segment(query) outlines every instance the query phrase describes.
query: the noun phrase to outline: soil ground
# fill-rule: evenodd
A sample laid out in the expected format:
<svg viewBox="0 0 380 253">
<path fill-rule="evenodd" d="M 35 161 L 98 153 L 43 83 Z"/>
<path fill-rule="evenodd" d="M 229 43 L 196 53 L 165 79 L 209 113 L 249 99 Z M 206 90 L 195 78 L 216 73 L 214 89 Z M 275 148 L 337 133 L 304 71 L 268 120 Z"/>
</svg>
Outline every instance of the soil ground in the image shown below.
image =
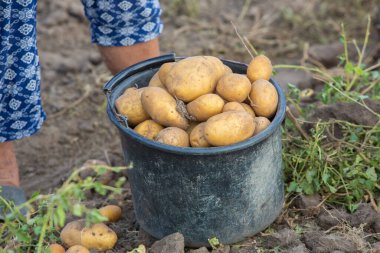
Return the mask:
<svg viewBox="0 0 380 253">
<path fill-rule="evenodd" d="M 49 192 L 60 184 L 72 170 L 90 159 L 102 160 L 112 165 L 123 165 L 123 159 L 117 131 L 109 121 L 105 112 L 105 97 L 102 92 L 102 86 L 110 77 L 95 46 L 91 44 L 88 25 L 79 0 L 52 1 L 39 0 L 38 15 L 38 41 L 42 70 L 42 96 L 47 119 L 39 133 L 32 137 L 17 142 L 16 149 L 22 176 L 22 185 L 29 195 L 35 191 Z M 259 51 L 263 51 L 276 63 L 299 63 L 306 45 L 335 43 L 339 40 L 340 23 L 344 22 L 349 35 L 358 38 L 363 38 L 368 14 L 375 16 L 379 0 L 358 1 L 354 0 L 321 1 L 285 0 L 265 1 L 251 0 L 239 1 L 216 0 L 204 1 L 164 0 L 162 3 L 165 28 L 161 38 L 162 53 L 173 52 L 180 56 L 201 55 L 211 55 L 248 63 L 250 56 L 239 40 L 230 21 L 236 25 L 242 35 L 246 36 Z M 130 197 L 127 193 L 127 212 L 128 226 L 120 229 L 129 231 L 126 235 L 135 235 L 138 228 L 134 221 Z M 137 237 L 132 237 L 120 244 L 115 252 L 124 252 L 139 243 Z M 312 219 L 303 219 L 302 224 L 309 226 L 311 231 L 316 221 Z M 245 252 L 256 252 L 254 246 L 249 246 Z M 252 245 L 252 239 L 247 241 L 248 245 Z M 272 248 L 265 244 L 263 248 Z"/>
</svg>

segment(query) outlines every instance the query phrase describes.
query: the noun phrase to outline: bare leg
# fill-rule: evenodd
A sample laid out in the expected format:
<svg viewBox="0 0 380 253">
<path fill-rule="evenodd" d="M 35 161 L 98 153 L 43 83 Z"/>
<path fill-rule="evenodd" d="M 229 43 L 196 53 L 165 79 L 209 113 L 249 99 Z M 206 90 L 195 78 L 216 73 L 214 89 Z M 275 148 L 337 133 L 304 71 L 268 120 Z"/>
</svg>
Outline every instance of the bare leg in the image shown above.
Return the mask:
<svg viewBox="0 0 380 253">
<path fill-rule="evenodd" d="M 0 143 L 0 185 L 5 185 L 18 186 L 20 185 L 19 176 L 19 172 L 15 154 L 14 151 L 12 142 L 3 142 L 5 143 Z"/>
<path fill-rule="evenodd" d="M 98 46 L 100 53 L 101 53 L 108 68 L 112 74 L 116 74 L 123 69 L 138 62 L 154 57 L 159 56 L 160 52 L 159 47 L 159 43 L 158 38 L 146 42 L 137 44 L 130 46 L 110 47 L 102 46 Z"/>
</svg>

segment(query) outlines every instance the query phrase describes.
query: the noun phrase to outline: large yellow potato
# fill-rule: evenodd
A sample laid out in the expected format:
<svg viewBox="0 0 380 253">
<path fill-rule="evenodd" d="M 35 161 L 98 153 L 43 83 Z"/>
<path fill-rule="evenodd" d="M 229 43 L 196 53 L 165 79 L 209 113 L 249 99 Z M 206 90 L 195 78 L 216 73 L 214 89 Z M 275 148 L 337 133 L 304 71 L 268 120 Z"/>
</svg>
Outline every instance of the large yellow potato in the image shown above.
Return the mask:
<svg viewBox="0 0 380 253">
<path fill-rule="evenodd" d="M 113 205 L 108 205 L 99 209 L 100 214 L 108 219 L 108 221 L 112 222 L 116 222 L 117 221 L 121 218 L 122 214 L 122 210 L 119 206 Z"/>
<path fill-rule="evenodd" d="M 206 123 L 204 122 L 199 124 L 192 130 L 192 131 L 190 135 L 190 143 L 192 147 L 209 147 L 210 145 L 207 141 L 205 137 L 204 130 Z"/>
<path fill-rule="evenodd" d="M 174 66 L 175 62 L 167 62 L 169 63 L 165 63 L 160 67 L 158 72 L 159 78 L 161 82 L 161 83 L 165 85 L 166 81 L 166 78 L 169 72 L 173 66 Z"/>
<path fill-rule="evenodd" d="M 212 93 L 214 90 L 217 82 L 226 71 L 224 65 L 218 58 L 209 56 L 196 56 L 186 58 L 176 63 L 170 70 L 167 76 L 165 85 L 170 94 L 179 99 L 185 102 L 189 102 L 205 94 Z"/>
<path fill-rule="evenodd" d="M 144 109 L 150 116 L 154 121 L 161 125 L 166 126 L 178 127 L 184 129 L 188 127 L 189 123 L 187 119 L 180 114 L 177 110 L 177 105 L 176 101 L 168 92 L 161 88 L 157 87 L 147 87 L 142 94 L 141 100 Z"/>
<path fill-rule="evenodd" d="M 226 74 L 221 77 L 217 84 L 216 89 L 217 94 L 218 94 L 224 99 L 231 102 L 235 101 L 236 102 L 243 102 L 248 96 L 251 89 L 251 83 L 249 79 L 244 75 L 233 73 L 229 73 L 231 74 Z"/>
<path fill-rule="evenodd" d="M 275 113 L 277 109 L 278 103 L 278 96 L 277 92 L 275 88 L 269 81 L 263 80 L 256 80 L 252 85 L 252 89 L 249 96 L 250 97 L 251 105 L 257 117 L 258 116 L 262 116 L 268 118 L 272 117 Z"/>
<path fill-rule="evenodd" d="M 175 127 L 168 127 L 159 132 L 155 140 L 158 142 L 163 143 L 169 145 L 181 147 L 188 147 L 189 145 L 189 136 L 187 132 L 182 129 Z"/>
<path fill-rule="evenodd" d="M 49 245 L 49 247 L 50 253 L 65 253 L 65 249 L 59 244 L 54 243 L 54 244 Z"/>
<path fill-rule="evenodd" d="M 159 87 L 165 89 L 166 89 L 163 83 L 160 81 L 158 72 L 156 72 L 151 79 L 148 86 L 151 87 Z"/>
<path fill-rule="evenodd" d="M 204 121 L 211 117 L 217 114 L 221 113 L 224 105 L 224 101 L 222 98 L 215 94 L 206 94 L 199 97 L 188 104 L 187 105 L 187 109 L 188 113 L 196 119 L 196 121 Z"/>
<path fill-rule="evenodd" d="M 225 104 L 222 111 L 224 112 L 231 111 L 241 111 L 245 112 L 247 110 L 243 107 L 242 103 L 236 102 L 229 102 Z"/>
<path fill-rule="evenodd" d="M 263 117 L 255 117 L 254 120 L 256 124 L 255 131 L 254 130 L 254 135 L 256 135 L 266 129 L 270 124 L 271 123 L 267 118 Z"/>
<path fill-rule="evenodd" d="M 243 107 L 247 113 L 248 113 L 253 117 L 255 117 L 255 115 L 254 111 L 251 106 L 245 103 L 240 103 Z"/>
<path fill-rule="evenodd" d="M 146 120 L 135 127 L 134 130 L 141 135 L 149 139 L 154 140 L 154 139 L 157 135 L 163 128 L 161 125 L 152 120 Z"/>
<path fill-rule="evenodd" d="M 60 234 L 60 238 L 63 243 L 67 246 L 70 247 L 76 245 L 80 245 L 81 243 L 81 231 L 84 227 L 85 225 L 85 221 L 83 220 L 78 220 L 67 223 L 65 226 L 62 230 Z"/>
<path fill-rule="evenodd" d="M 254 133 L 255 125 L 251 115 L 244 111 L 229 111 L 214 116 L 207 120 L 204 131 L 207 142 L 214 146 L 222 146 L 234 144 L 245 140 L 251 137 Z"/>
<path fill-rule="evenodd" d="M 271 75 L 272 75 L 272 66 L 271 62 L 269 58 L 263 55 L 259 55 L 252 60 L 248 66 L 247 73 L 247 75 L 250 81 L 253 82 L 257 80 L 263 79 L 264 80 L 269 80 Z"/>
<path fill-rule="evenodd" d="M 70 247 L 67 251 L 66 253 L 90 253 L 90 251 L 86 248 L 80 245 L 77 245 Z"/>
<path fill-rule="evenodd" d="M 127 116 L 128 120 L 128 124 L 134 126 L 150 118 L 148 114 L 143 108 L 141 101 L 141 96 L 142 92 L 147 88 L 135 89 L 137 88 L 130 88 L 125 91 L 123 95 L 122 95 L 115 101 L 115 105 L 117 109 L 118 112 L 123 115 Z"/>
<path fill-rule="evenodd" d="M 81 245 L 87 248 L 88 249 L 95 249 L 99 251 L 103 251 L 112 249 L 116 243 L 118 238 L 115 232 L 103 223 L 97 223 L 99 224 L 95 224 L 88 228 L 84 228 L 81 233 Z"/>
</svg>

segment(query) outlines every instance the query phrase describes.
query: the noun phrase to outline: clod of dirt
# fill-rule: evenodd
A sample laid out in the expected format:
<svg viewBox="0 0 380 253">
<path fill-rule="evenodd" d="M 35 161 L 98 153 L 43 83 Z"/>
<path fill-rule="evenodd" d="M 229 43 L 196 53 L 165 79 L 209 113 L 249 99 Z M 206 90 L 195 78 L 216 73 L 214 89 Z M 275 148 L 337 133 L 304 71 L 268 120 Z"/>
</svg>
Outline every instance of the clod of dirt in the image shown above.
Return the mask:
<svg viewBox="0 0 380 253">
<path fill-rule="evenodd" d="M 263 237 L 263 242 L 262 240 L 261 246 L 267 248 L 284 247 L 293 244 L 298 238 L 297 234 L 293 230 L 286 228 L 283 229 L 269 236 L 265 237 Z"/>
<path fill-rule="evenodd" d="M 326 45 L 314 45 L 309 48 L 308 53 L 310 57 L 314 60 L 319 62 L 325 66 L 325 67 L 329 68 L 337 65 L 339 62 L 338 56 L 344 53 L 344 47 L 342 43 L 338 42 Z"/>
<path fill-rule="evenodd" d="M 333 209 L 331 210 L 325 210 L 320 213 L 317 219 L 317 224 L 321 227 L 325 229 L 328 229 L 334 226 L 341 224 L 345 221 L 350 219 L 350 215 L 346 212 L 343 210 Z"/>
<path fill-rule="evenodd" d="M 149 234 L 144 230 L 140 227 L 138 235 L 138 241 L 142 244 L 148 247 L 150 247 L 157 239 L 152 236 Z"/>
<path fill-rule="evenodd" d="M 374 230 L 376 233 L 380 233 L 380 215 L 378 212 L 376 215 L 376 219 L 372 226 Z"/>
<path fill-rule="evenodd" d="M 83 5 L 82 5 L 77 1 L 70 3 L 67 10 L 68 14 L 73 17 L 77 19 L 77 20 L 82 22 L 85 21 L 84 11 L 83 9 Z"/>
<path fill-rule="evenodd" d="M 377 243 L 372 244 L 372 247 L 371 245 L 373 252 L 374 253 L 380 253 L 380 242 L 375 242 Z"/>
<path fill-rule="evenodd" d="M 158 241 L 156 241 L 148 251 L 148 253 L 184 253 L 184 238 L 182 234 L 177 232 L 173 234 L 169 235 Z"/>
<path fill-rule="evenodd" d="M 82 179 L 84 179 L 88 177 L 92 177 L 96 176 L 94 169 L 95 166 L 109 166 L 103 161 L 93 159 L 85 162 L 80 169 L 82 170 L 79 174 Z M 98 181 L 103 184 L 106 185 L 110 183 L 113 178 L 113 175 L 112 171 L 108 171 L 103 174 L 99 176 Z"/>
<path fill-rule="evenodd" d="M 69 18 L 68 14 L 66 12 L 59 10 L 55 10 L 57 11 L 52 11 L 46 18 L 43 22 L 43 24 L 49 27 L 54 26 L 67 22 Z"/>
<path fill-rule="evenodd" d="M 69 56 L 65 56 L 60 53 L 50 52 L 41 52 L 41 62 L 45 64 L 44 66 L 49 66 L 49 69 L 55 70 L 57 73 L 64 74 L 70 72 L 74 72 L 83 70 L 86 66 L 86 62 L 87 60 L 82 54 L 78 56 L 78 55 L 73 54 Z"/>
<path fill-rule="evenodd" d="M 230 246 L 226 245 L 223 246 L 217 249 L 212 250 L 212 252 L 210 253 L 230 253 Z"/>
<path fill-rule="evenodd" d="M 187 253 L 209 253 L 208 249 L 205 247 L 200 248 L 195 250 L 191 250 Z"/>
<path fill-rule="evenodd" d="M 355 242 L 338 234 L 332 234 L 326 235 L 322 232 L 318 231 L 319 232 L 314 232 L 306 233 L 303 238 L 305 244 L 312 252 L 317 253 L 330 253 L 335 250 L 342 251 L 349 253 L 354 253 L 359 252 L 355 243 Z"/>
<path fill-rule="evenodd" d="M 283 251 L 283 253 L 308 253 L 309 251 L 303 243 L 300 244 L 296 246 Z"/>
<path fill-rule="evenodd" d="M 301 89 L 313 88 L 313 81 L 312 76 L 311 74 L 304 71 L 291 70 L 287 69 L 282 69 L 278 71 L 278 72 L 275 76 L 275 78 L 283 89 L 285 91 L 287 91 L 288 87 L 288 83 L 292 84 L 296 86 L 300 89 L 303 90 Z"/>
<path fill-rule="evenodd" d="M 361 224 L 365 224 L 368 226 L 372 226 L 380 216 L 380 214 L 375 211 L 371 205 L 372 204 L 366 203 L 362 203 L 356 211 L 349 219 L 349 224 L 353 227 L 357 227 L 361 225 Z"/>
<path fill-rule="evenodd" d="M 295 201 L 295 203 L 294 203 L 297 208 L 301 209 L 301 212 L 306 216 L 311 216 L 318 215 L 320 212 L 320 207 L 318 207 L 322 200 L 321 196 L 318 194 L 314 194 L 316 195 L 305 196 L 307 195 L 300 195 Z"/>
</svg>

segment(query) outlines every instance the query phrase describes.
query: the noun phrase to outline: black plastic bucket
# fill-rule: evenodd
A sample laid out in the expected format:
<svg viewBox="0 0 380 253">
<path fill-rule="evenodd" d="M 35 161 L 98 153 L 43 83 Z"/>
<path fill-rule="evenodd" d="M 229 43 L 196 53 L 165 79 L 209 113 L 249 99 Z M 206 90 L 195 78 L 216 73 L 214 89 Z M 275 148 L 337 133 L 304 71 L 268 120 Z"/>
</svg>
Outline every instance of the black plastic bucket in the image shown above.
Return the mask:
<svg viewBox="0 0 380 253">
<path fill-rule="evenodd" d="M 277 112 L 269 127 L 254 137 L 243 142 L 228 146 L 207 148 L 184 148 L 171 146 L 152 141 L 142 137 L 125 125 L 125 119 L 116 113 L 114 103 L 126 88 L 135 86 L 142 87 L 146 86 L 153 75 L 163 63 L 176 61 L 175 54 L 170 54 L 151 59 L 134 65 L 122 71 L 109 81 L 104 87 L 108 102 L 107 112 L 110 119 L 119 129 L 122 146 L 126 163 L 134 165 L 128 171 L 128 177 L 130 182 L 137 221 L 143 229 L 156 238 L 160 238 L 175 232 L 180 232 L 185 236 L 185 245 L 195 247 L 208 245 L 208 238 L 217 237 L 221 243 L 228 244 L 234 243 L 260 232 L 272 223 L 280 213 L 284 199 L 284 190 L 282 172 L 283 167 L 282 158 L 281 133 L 280 125 L 284 118 L 286 104 L 284 95 L 279 85 L 271 79 L 279 95 L 279 103 Z M 223 60 L 235 73 L 246 73 L 247 65 L 231 61 Z"/>
</svg>

